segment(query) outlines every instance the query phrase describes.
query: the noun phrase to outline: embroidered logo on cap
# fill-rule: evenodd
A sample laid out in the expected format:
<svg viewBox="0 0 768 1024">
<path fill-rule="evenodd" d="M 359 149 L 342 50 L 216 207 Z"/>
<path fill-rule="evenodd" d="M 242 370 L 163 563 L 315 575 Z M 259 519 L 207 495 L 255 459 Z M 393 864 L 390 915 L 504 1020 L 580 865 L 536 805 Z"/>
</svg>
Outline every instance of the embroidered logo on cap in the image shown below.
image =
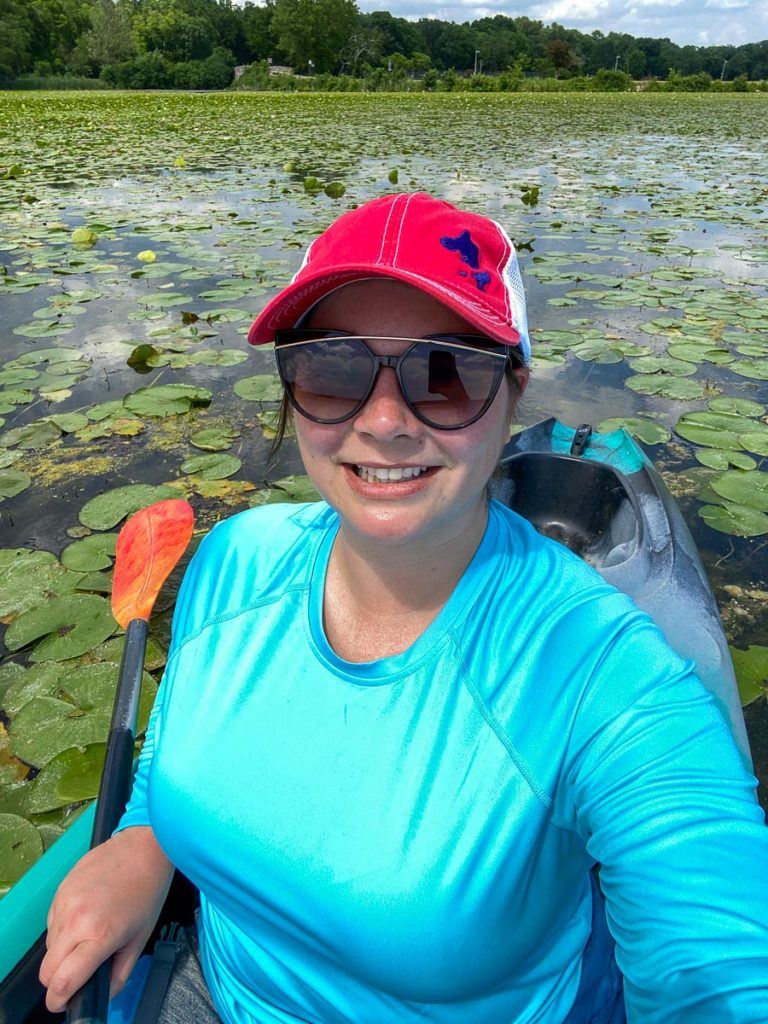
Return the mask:
<svg viewBox="0 0 768 1024">
<path fill-rule="evenodd" d="M 440 237 L 440 244 L 449 251 L 458 253 L 461 263 L 467 264 L 472 269 L 470 273 L 479 290 L 483 291 L 490 283 L 491 277 L 488 271 L 479 271 L 479 248 L 472 240 L 469 230 L 465 230 L 457 237 L 445 236 Z M 458 269 L 460 276 L 468 276 L 465 270 Z"/>
</svg>

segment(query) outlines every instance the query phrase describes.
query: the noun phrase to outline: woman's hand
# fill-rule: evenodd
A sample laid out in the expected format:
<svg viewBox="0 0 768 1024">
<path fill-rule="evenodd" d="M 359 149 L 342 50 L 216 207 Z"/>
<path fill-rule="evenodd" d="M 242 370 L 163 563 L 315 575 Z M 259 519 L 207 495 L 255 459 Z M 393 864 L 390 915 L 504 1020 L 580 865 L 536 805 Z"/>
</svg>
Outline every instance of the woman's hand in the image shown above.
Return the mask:
<svg viewBox="0 0 768 1024">
<path fill-rule="evenodd" d="M 74 867 L 59 886 L 48 915 L 47 951 L 40 969 L 40 981 L 47 989 L 46 1006 L 52 1013 L 64 1010 L 69 999 L 90 977 L 102 962 L 113 954 L 111 995 L 117 994 L 125 984 L 157 920 L 170 884 L 173 867 L 161 850 L 150 827 L 133 827 L 117 834 L 105 843 L 88 852 Z"/>
</svg>

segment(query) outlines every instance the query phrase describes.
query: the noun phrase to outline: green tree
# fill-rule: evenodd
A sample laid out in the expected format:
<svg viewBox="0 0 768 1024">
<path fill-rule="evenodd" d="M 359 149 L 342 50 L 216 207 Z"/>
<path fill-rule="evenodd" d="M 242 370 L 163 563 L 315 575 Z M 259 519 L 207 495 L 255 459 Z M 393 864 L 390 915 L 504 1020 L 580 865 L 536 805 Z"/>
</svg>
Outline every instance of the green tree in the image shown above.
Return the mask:
<svg viewBox="0 0 768 1024">
<path fill-rule="evenodd" d="M 312 61 L 316 72 L 320 73 L 338 70 L 342 52 L 357 28 L 359 13 L 354 0 L 275 0 L 272 28 L 280 47 L 293 67 L 303 69 Z"/>
<path fill-rule="evenodd" d="M 0 82 L 4 83 L 13 80 L 16 76 L 29 70 L 32 66 L 34 38 L 36 26 L 31 9 L 23 0 L 0 0 Z"/>
<path fill-rule="evenodd" d="M 201 13 L 190 14 L 181 0 L 144 0 L 133 19 L 133 30 L 139 50 L 146 52 L 158 51 L 171 61 L 186 61 L 205 58 L 210 55 L 216 40 L 211 21 Z"/>
<path fill-rule="evenodd" d="M 131 11 L 128 0 L 93 0 L 91 19 L 91 28 L 79 38 L 68 63 L 69 69 L 78 74 L 97 76 L 104 66 L 125 61 L 135 55 L 135 45 L 133 37 Z"/>
<path fill-rule="evenodd" d="M 646 55 L 639 47 L 634 47 L 626 54 L 625 63 L 625 71 L 634 79 L 639 79 L 645 74 L 646 66 Z"/>
<path fill-rule="evenodd" d="M 272 27 L 272 21 L 275 7 L 273 1 L 269 0 L 263 5 L 246 4 L 242 10 L 240 17 L 248 52 L 247 60 L 251 62 L 267 59 L 276 55 L 277 43 Z"/>
</svg>

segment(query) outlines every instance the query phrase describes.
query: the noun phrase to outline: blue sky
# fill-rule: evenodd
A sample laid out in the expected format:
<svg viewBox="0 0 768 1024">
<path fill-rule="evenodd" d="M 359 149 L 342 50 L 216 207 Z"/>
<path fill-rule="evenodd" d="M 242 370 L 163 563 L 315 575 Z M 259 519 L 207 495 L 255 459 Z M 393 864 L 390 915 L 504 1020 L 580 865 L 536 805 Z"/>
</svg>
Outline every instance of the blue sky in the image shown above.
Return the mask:
<svg viewBox="0 0 768 1024">
<path fill-rule="evenodd" d="M 698 45 L 737 44 L 768 39 L 768 0 L 543 0 L 534 4 L 516 0 L 357 0 L 362 11 L 387 10 L 394 15 L 407 18 L 433 17 L 460 22 L 501 13 L 512 17 L 525 16 L 549 23 L 554 22 L 589 33 L 598 28 L 602 32 L 621 31 L 637 36 L 666 37 L 677 43 Z"/>
</svg>

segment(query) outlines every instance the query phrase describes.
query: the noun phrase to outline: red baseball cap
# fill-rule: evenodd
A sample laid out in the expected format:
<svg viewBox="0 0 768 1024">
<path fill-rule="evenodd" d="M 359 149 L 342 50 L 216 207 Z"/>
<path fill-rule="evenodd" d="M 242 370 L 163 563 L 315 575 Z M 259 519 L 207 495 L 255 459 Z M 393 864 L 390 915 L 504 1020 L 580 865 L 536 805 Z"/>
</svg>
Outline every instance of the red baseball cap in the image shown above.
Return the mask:
<svg viewBox="0 0 768 1024">
<path fill-rule="evenodd" d="M 343 214 L 312 242 L 293 281 L 267 304 L 249 329 L 248 340 L 253 346 L 274 341 L 275 331 L 294 328 L 304 314 L 325 295 L 352 281 L 370 277 L 384 277 L 410 284 L 443 303 L 491 338 L 517 348 L 525 364 L 531 360 L 524 290 L 514 245 L 502 226 L 487 217 L 462 210 L 425 192 L 395 194 L 377 198 Z"/>
</svg>

